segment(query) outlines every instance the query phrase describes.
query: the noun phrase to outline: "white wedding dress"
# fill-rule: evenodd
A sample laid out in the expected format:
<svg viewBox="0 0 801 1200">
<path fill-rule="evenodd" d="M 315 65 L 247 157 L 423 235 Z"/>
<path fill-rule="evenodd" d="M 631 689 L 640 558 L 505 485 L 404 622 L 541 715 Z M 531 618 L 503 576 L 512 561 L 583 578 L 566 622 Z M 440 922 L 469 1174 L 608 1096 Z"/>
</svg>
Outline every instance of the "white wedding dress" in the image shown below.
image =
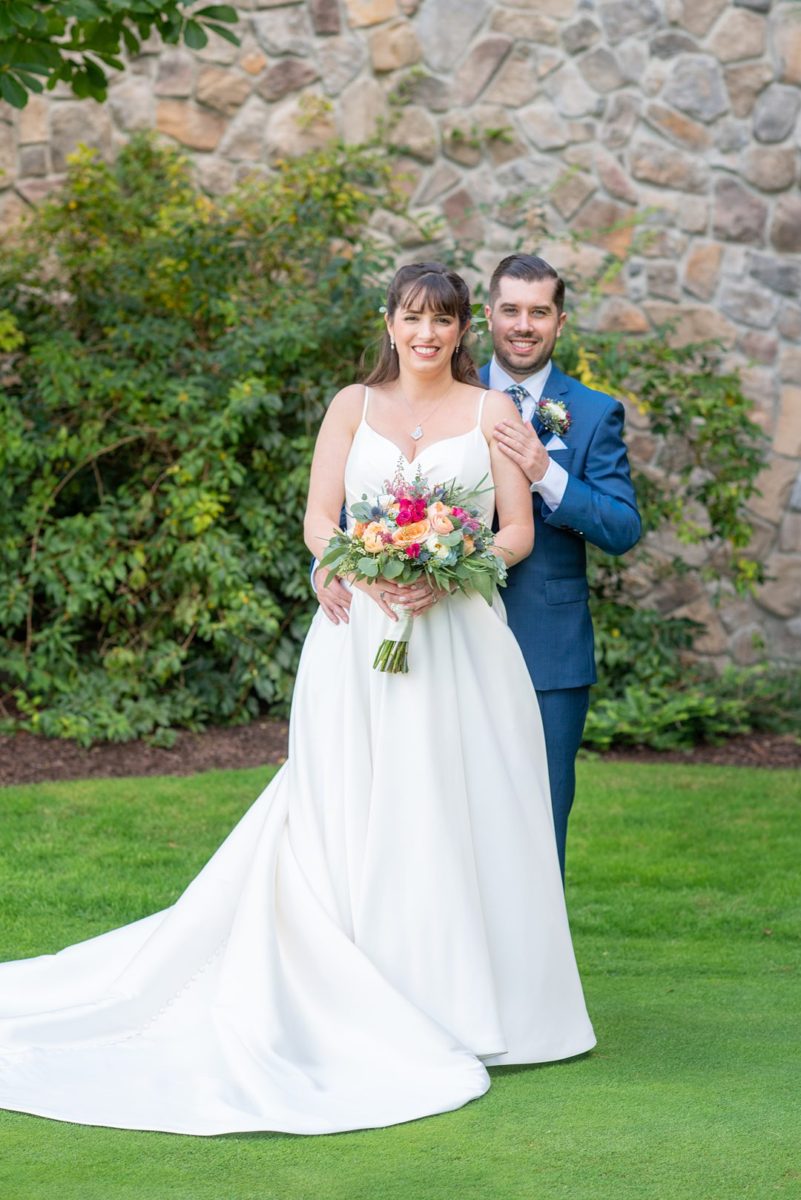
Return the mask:
<svg viewBox="0 0 801 1200">
<path fill-rule="evenodd" d="M 456 595 L 437 604 L 414 623 L 407 675 L 377 673 L 371 664 L 387 621 L 367 594 L 354 592 L 350 623 L 334 626 L 318 611 L 304 646 L 293 702 L 288 760 L 195 880 L 171 908 L 52 955 L 0 965 L 0 1107 L 81 1123 L 202 1135 L 262 1130 L 311 1134 L 384 1126 L 459 1107 L 488 1090 L 487 1064 L 535 1063 L 572 1057 L 594 1046 L 571 944 L 554 841 L 541 720 L 529 676 L 499 600 L 491 608 L 478 595 Z M 478 423 L 472 431 L 423 447 L 409 475 L 419 466 L 432 483 L 453 479 L 474 486 L 491 471 L 488 449 Z M 399 449 L 370 427 L 366 411 L 346 463 L 347 502 L 382 492 L 398 463 Z M 483 496 L 487 518 L 492 514 L 492 493 Z"/>
</svg>

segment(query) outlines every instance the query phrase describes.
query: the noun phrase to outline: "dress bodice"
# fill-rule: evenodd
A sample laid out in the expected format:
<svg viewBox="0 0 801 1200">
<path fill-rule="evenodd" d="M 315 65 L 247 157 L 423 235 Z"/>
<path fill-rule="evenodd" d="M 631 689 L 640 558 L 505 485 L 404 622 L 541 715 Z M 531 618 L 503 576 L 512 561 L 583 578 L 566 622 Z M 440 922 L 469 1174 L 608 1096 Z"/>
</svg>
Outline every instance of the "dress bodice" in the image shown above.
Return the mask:
<svg viewBox="0 0 801 1200">
<path fill-rule="evenodd" d="M 467 432 L 435 441 L 418 449 L 415 459 L 410 462 L 395 443 L 375 430 L 369 423 L 369 389 L 366 388 L 362 419 L 355 433 L 345 468 L 345 485 L 348 528 L 352 527 L 351 509 L 366 493 L 368 500 L 386 492 L 386 481 L 392 481 L 399 469 L 407 480 L 412 480 L 419 469 L 430 485 L 447 483 L 455 479 L 460 486 L 471 488 L 481 487 L 482 493 L 475 502 L 482 520 L 490 526 L 494 513 L 494 491 L 489 448 L 481 427 L 481 417 L 486 391 L 477 398 L 475 423 Z"/>
</svg>

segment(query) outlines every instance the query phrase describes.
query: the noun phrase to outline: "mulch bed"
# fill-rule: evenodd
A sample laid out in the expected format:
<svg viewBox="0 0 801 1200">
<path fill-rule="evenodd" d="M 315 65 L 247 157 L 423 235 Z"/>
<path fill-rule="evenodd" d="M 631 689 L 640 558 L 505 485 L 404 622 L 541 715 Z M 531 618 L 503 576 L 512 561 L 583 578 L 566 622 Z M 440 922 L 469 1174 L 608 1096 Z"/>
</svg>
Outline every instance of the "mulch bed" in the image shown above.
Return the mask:
<svg viewBox="0 0 801 1200">
<path fill-rule="evenodd" d="M 629 747 L 610 750 L 603 755 L 603 759 L 625 761 L 744 766 L 780 769 L 801 769 L 801 740 L 790 734 L 757 733 L 732 737 L 720 745 L 701 745 L 687 751 L 656 751 L 648 747 Z"/>
<path fill-rule="evenodd" d="M 175 745 L 169 751 L 140 742 L 102 744 L 87 749 L 67 740 L 38 738 L 26 733 L 0 737 L 0 786 L 75 779 L 157 775 L 188 775 L 207 770 L 252 767 L 284 762 L 287 751 L 287 721 L 263 719 L 243 727 L 210 729 L 200 733 L 179 732 Z M 801 741 L 790 735 L 760 734 L 737 736 L 718 746 L 700 746 L 686 752 L 657 752 L 643 746 L 609 751 L 602 758 L 613 761 L 660 762 L 695 764 L 737 765 L 776 768 L 801 768 Z"/>
<path fill-rule="evenodd" d="M 100 744 L 87 748 L 69 740 L 40 738 L 23 732 L 0 738 L 0 785 L 21 784 L 61 780 L 158 775 L 189 775 L 208 770 L 253 767 L 283 762 L 287 752 L 288 723 L 284 721 L 264 719 L 243 727 L 207 729 L 201 733 L 179 732 L 173 748 L 165 749 L 149 745 L 142 741 Z"/>
</svg>

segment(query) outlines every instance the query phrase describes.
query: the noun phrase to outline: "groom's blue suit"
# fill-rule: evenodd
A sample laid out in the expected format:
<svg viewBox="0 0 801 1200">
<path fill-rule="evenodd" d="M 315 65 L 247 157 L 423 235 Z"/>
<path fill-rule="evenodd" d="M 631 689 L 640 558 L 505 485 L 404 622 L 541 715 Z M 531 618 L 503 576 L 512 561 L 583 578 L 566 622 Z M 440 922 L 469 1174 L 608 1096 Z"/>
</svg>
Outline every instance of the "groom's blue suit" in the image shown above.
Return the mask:
<svg viewBox="0 0 801 1200">
<path fill-rule="evenodd" d="M 509 624 L 521 647 L 540 702 L 546 742 L 557 843 L 563 874 L 567 823 L 575 789 L 575 758 L 581 739 L 589 701 L 589 686 L 596 681 L 593 632 L 588 604 L 589 592 L 586 570 L 586 541 L 610 554 L 622 555 L 640 539 L 641 525 L 623 437 L 624 410 L 620 402 L 564 374 L 552 363 L 544 396 L 564 402 L 572 419 L 569 431 L 560 436 L 566 447 L 548 452 L 570 475 L 559 508 L 551 511 L 537 492 L 533 493 L 535 540 L 533 554 L 511 569 L 504 599 Z M 489 362 L 479 371 L 483 384 L 489 385 Z M 546 447 L 550 434 L 541 434 Z"/>
</svg>

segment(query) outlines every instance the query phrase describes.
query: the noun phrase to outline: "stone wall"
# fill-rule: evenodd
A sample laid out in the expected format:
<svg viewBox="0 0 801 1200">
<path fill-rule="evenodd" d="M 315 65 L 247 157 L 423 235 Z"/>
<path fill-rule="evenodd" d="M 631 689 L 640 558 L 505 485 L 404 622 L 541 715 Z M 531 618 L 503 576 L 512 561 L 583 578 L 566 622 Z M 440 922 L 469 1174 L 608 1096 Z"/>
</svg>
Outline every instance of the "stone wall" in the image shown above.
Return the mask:
<svg viewBox="0 0 801 1200">
<path fill-rule="evenodd" d="M 798 190 L 801 133 L 801 3 L 762 0 L 253 0 L 241 4 L 240 48 L 218 39 L 198 54 L 153 43 L 113 82 L 107 105 L 76 101 L 66 92 L 32 100 L 22 114 L 0 105 L 0 224 L 8 224 L 60 182 L 68 153 L 82 140 L 109 156 L 133 131 L 154 127 L 192 152 L 199 180 L 210 193 L 223 193 L 245 174 L 269 170 L 271 161 L 336 137 L 359 142 L 381 130 L 404 150 L 402 165 L 415 205 L 442 217 L 444 234 L 476 251 L 477 272 L 487 272 L 525 233 L 532 248 L 549 230 L 543 253 L 579 281 L 597 269 L 607 249 L 627 254 L 625 267 L 582 318 L 605 330 L 638 331 L 678 316 L 678 339 L 718 336 L 740 369 L 757 418 L 772 442 L 754 511 L 756 548 L 771 577 L 753 601 L 731 598 L 714 611 L 700 583 L 672 578 L 651 593 L 663 610 L 699 617 L 709 628 L 700 648 L 718 661 L 801 660 L 801 201 Z M 412 225 L 378 212 L 376 221 L 407 259 L 420 252 Z M 632 411 L 632 449 L 643 463 L 655 450 L 639 415 Z M 558 234 L 568 226 L 587 237 L 578 247 Z"/>
</svg>

